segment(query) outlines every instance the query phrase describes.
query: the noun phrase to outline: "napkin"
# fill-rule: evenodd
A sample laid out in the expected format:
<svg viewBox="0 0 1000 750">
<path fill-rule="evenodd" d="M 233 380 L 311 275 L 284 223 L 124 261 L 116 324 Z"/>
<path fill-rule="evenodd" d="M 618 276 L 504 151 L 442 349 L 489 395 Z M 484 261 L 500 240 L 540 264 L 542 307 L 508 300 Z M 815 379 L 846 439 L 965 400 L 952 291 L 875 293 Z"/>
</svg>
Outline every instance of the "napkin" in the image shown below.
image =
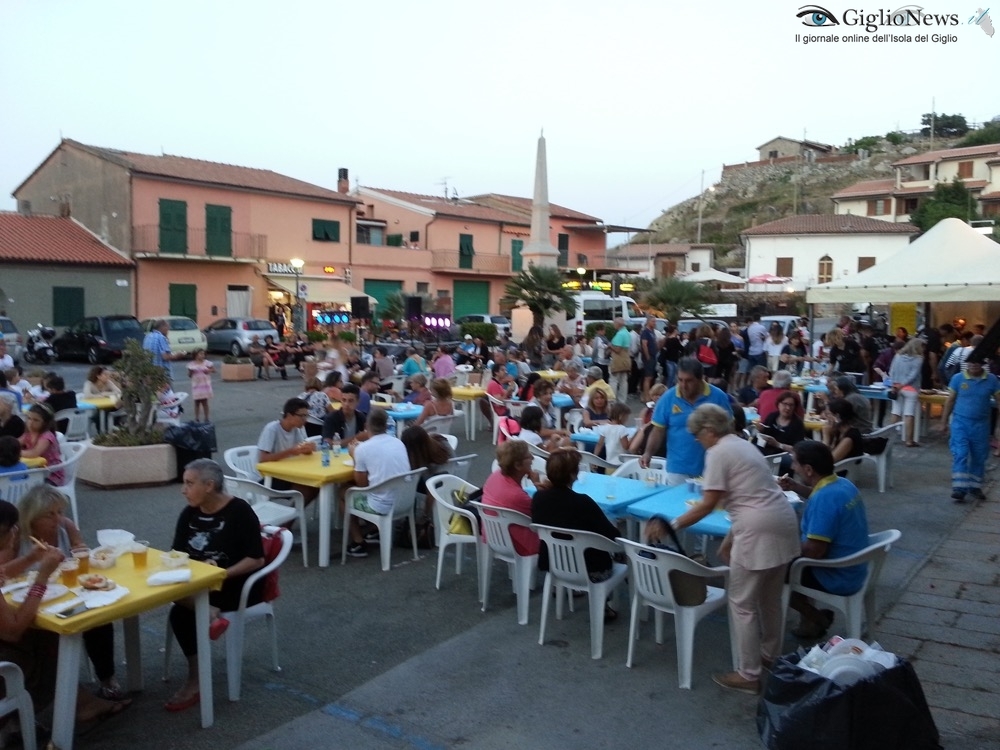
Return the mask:
<svg viewBox="0 0 1000 750">
<path fill-rule="evenodd" d="M 114 603 L 128 595 L 131 592 L 126 588 L 122 586 L 117 586 L 109 591 L 94 591 L 81 588 L 73 589 L 87 606 L 88 610 L 107 606 Z"/>
<path fill-rule="evenodd" d="M 14 583 L 8 584 L 0 587 L 0 595 L 6 595 L 22 588 L 25 588 L 31 585 L 31 581 L 19 581 Z"/>
<path fill-rule="evenodd" d="M 43 613 L 54 615 L 70 609 L 84 602 L 82 598 L 78 596 L 73 596 L 72 598 L 58 602 L 42 609 Z"/>
<path fill-rule="evenodd" d="M 191 580 L 191 572 L 190 568 L 180 568 L 176 569 L 160 571 L 149 576 L 146 583 L 150 586 L 155 586 L 168 585 L 176 583 L 187 582 Z"/>
</svg>

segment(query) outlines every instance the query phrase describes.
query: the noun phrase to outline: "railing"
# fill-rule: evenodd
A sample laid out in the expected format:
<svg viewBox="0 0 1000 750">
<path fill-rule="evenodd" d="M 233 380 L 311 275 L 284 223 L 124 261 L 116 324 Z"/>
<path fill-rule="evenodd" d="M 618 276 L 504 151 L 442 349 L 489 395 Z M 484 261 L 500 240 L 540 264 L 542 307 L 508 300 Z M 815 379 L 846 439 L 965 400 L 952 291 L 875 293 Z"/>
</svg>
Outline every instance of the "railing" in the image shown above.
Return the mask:
<svg viewBox="0 0 1000 750">
<path fill-rule="evenodd" d="M 230 232 L 230 245 L 228 253 L 218 250 L 208 251 L 207 234 L 205 229 L 187 227 L 186 233 L 186 249 L 175 251 L 162 249 L 160 245 L 160 225 L 134 226 L 132 232 L 132 252 L 158 254 L 166 257 L 173 256 L 205 256 L 215 258 L 224 258 L 262 260 L 267 258 L 267 235 L 236 232 Z"/>
<path fill-rule="evenodd" d="M 438 271 L 467 272 L 486 274 L 511 274 L 511 257 L 502 255 L 475 254 L 471 256 L 463 256 L 457 251 L 432 251 L 432 270 Z"/>
</svg>

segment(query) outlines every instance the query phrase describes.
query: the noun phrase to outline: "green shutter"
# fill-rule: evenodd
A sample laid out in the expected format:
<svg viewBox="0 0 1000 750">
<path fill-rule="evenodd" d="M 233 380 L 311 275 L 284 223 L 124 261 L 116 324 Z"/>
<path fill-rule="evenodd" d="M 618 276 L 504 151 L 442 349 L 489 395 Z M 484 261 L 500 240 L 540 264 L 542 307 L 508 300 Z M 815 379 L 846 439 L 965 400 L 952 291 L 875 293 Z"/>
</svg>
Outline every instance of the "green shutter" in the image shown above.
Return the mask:
<svg viewBox="0 0 1000 750">
<path fill-rule="evenodd" d="M 67 326 L 75 324 L 85 316 L 84 299 L 84 287 L 52 287 L 52 294 L 53 326 Z"/>
<path fill-rule="evenodd" d="M 340 222 L 331 220 L 312 219 L 312 239 L 316 241 L 335 242 L 340 242 Z"/>
<path fill-rule="evenodd" d="M 209 256 L 231 257 L 232 253 L 231 208 L 227 206 L 206 205 L 206 251 Z"/>
<path fill-rule="evenodd" d="M 482 281 L 460 281 L 456 280 L 453 284 L 453 318 L 459 318 L 465 315 L 490 313 L 490 283 Z"/>
<path fill-rule="evenodd" d="M 474 248 L 473 243 L 473 235 L 467 234 L 459 234 L 459 268 L 464 269 L 473 269 Z"/>
<path fill-rule="evenodd" d="M 568 267 L 569 247 L 569 234 L 558 234 L 558 249 L 559 253 L 557 262 L 559 267 Z"/>
<path fill-rule="evenodd" d="M 516 273 L 523 270 L 522 252 L 524 243 L 523 240 L 518 240 L 516 239 L 511 241 L 512 271 Z"/>
<path fill-rule="evenodd" d="M 160 252 L 169 253 L 186 253 L 188 248 L 187 239 L 187 207 L 186 202 L 166 199 L 159 199 L 159 246 Z"/>
<path fill-rule="evenodd" d="M 386 306 L 386 300 L 391 294 L 402 291 L 403 281 L 389 280 L 365 279 L 363 286 L 363 291 L 368 295 L 376 299 L 379 307 L 384 310 Z"/>
<path fill-rule="evenodd" d="M 193 284 L 169 284 L 169 315 L 176 316 L 185 316 L 197 321 L 197 311 L 196 298 L 197 286 Z"/>
<path fill-rule="evenodd" d="M 403 234 L 389 234 L 386 238 L 386 245 L 393 247 L 403 247 Z"/>
</svg>

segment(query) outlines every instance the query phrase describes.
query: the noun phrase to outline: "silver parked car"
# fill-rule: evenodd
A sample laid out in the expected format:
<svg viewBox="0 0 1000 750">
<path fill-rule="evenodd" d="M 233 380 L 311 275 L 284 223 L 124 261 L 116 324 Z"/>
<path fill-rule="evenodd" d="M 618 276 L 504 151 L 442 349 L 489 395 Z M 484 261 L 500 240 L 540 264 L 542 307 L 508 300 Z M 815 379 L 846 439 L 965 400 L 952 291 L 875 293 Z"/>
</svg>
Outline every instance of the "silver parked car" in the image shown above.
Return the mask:
<svg viewBox="0 0 1000 750">
<path fill-rule="evenodd" d="M 206 339 L 206 347 L 208 351 L 226 352 L 236 356 L 241 356 L 245 354 L 254 335 L 258 336 L 261 343 L 264 343 L 266 337 L 271 336 L 275 341 L 279 341 L 279 334 L 270 321 L 250 318 L 222 318 L 211 323 L 204 331 Z"/>
</svg>

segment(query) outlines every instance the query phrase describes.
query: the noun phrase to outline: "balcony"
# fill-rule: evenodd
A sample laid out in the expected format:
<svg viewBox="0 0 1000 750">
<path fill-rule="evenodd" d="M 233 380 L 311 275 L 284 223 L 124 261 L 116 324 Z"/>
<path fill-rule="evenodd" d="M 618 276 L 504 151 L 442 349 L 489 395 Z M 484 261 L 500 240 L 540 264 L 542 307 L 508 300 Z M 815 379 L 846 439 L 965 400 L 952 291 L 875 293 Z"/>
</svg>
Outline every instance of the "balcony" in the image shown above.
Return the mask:
<svg viewBox="0 0 1000 750">
<path fill-rule="evenodd" d="M 512 274 L 510 257 L 496 254 L 489 255 L 485 254 L 463 255 L 456 251 L 432 251 L 432 270 L 437 272 L 458 273 L 468 273 L 480 275 L 499 275 L 508 276 Z"/>
<path fill-rule="evenodd" d="M 219 245 L 209 248 L 206 229 L 188 227 L 186 231 L 186 247 L 174 237 L 175 246 L 183 249 L 161 249 L 161 234 L 159 225 L 134 226 L 132 232 L 132 252 L 137 255 L 156 256 L 164 258 L 199 259 L 229 261 L 255 261 L 267 259 L 267 235 L 233 232 L 221 238 L 213 235 L 213 240 Z M 229 240 L 227 248 L 225 239 Z"/>
</svg>

